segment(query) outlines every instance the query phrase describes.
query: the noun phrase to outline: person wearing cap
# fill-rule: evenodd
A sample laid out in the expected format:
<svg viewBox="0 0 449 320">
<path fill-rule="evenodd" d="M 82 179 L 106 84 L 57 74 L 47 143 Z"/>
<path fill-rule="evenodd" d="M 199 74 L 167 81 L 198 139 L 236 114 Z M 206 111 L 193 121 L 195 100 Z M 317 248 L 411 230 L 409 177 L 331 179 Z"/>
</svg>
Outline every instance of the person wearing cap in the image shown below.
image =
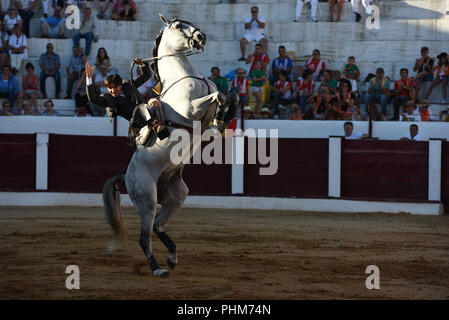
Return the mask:
<svg viewBox="0 0 449 320">
<path fill-rule="evenodd" d="M 433 121 L 434 119 L 434 118 L 430 109 L 430 105 L 428 100 L 424 99 L 419 103 L 417 104 L 421 119 L 421 121 Z"/>
<path fill-rule="evenodd" d="M 407 137 L 403 137 L 399 140 L 414 141 L 421 141 L 423 140 L 420 136 L 418 132 L 418 125 L 414 124 L 411 124 L 409 128 L 409 134 Z"/>
<path fill-rule="evenodd" d="M 408 77 L 408 68 L 401 68 L 400 73 L 401 79 L 395 82 L 394 87 L 394 93 L 396 96 L 394 97 L 392 102 L 394 107 L 394 116 L 393 120 L 399 120 L 399 111 L 400 107 L 404 105 L 409 101 L 414 101 L 414 85 L 415 87 L 414 79 Z"/>
<path fill-rule="evenodd" d="M 411 101 L 408 101 L 404 109 L 404 111 L 401 115 L 400 121 L 412 121 L 416 122 L 421 121 L 421 116 L 415 102 Z"/>
<path fill-rule="evenodd" d="M 418 98 L 422 82 L 433 82 L 433 73 L 434 59 L 429 56 L 429 51 L 428 47 L 421 47 L 421 58 L 416 59 L 416 61 L 413 70 L 418 74 L 414 77 L 415 81 L 415 97 Z"/>
<path fill-rule="evenodd" d="M 376 76 L 371 78 L 369 82 L 369 86 L 368 91 L 364 98 L 367 109 L 370 101 L 381 104 L 381 111 L 385 116 L 387 113 L 387 105 L 389 101 L 389 93 L 390 81 L 384 74 L 383 68 L 378 68 L 376 71 Z"/>
<path fill-rule="evenodd" d="M 444 104 L 446 103 L 446 96 L 447 86 L 449 78 L 449 61 L 447 52 L 443 52 L 437 56 L 438 61 L 439 60 L 438 64 L 434 67 L 435 77 L 424 99 L 429 99 L 430 96 L 434 87 L 441 83 L 442 87 L 442 98 L 441 103 Z"/>
<path fill-rule="evenodd" d="M 254 116 L 252 110 L 250 106 L 245 106 L 243 110 L 243 116 L 244 120 L 247 120 L 254 119 Z"/>
<path fill-rule="evenodd" d="M 264 119 L 271 119 L 272 112 L 267 108 L 265 106 L 263 109 L 262 107 L 260 114 L 261 112 L 261 118 Z"/>
</svg>

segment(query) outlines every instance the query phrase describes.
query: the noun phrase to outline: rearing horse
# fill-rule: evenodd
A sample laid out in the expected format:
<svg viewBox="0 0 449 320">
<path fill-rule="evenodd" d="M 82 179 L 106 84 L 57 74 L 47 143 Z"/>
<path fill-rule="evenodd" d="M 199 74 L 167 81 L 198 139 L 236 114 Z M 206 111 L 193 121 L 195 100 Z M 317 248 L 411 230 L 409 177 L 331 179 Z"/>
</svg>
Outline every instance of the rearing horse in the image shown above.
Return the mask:
<svg viewBox="0 0 449 320">
<path fill-rule="evenodd" d="M 124 238 L 126 230 L 120 209 L 120 194 L 116 183 L 124 179 L 128 193 L 141 219 L 141 231 L 139 242 L 154 275 L 165 278 L 169 277 L 169 272 L 161 268 L 152 252 L 151 238 L 153 230 L 169 251 L 167 263 L 170 268 L 174 269 L 177 263 L 177 248 L 174 242 L 164 231 L 164 227 L 168 220 L 183 204 L 188 194 L 189 190 L 182 178 L 182 172 L 184 164 L 174 164 L 170 159 L 170 151 L 177 142 L 167 138 L 161 140 L 154 134 L 147 146 L 136 144 L 136 148 L 125 175 L 117 176 L 110 179 L 104 184 L 103 197 L 107 220 L 113 231 L 116 241 Z M 200 121 L 203 131 L 214 118 L 217 107 L 223 107 L 227 99 L 217 89 L 213 82 L 203 77 L 187 58 L 184 52 L 194 49 L 203 49 L 206 42 L 206 35 L 193 25 L 183 20 L 175 19 L 170 21 L 160 14 L 161 19 L 165 25 L 159 45 L 156 51 L 158 62 L 157 66 L 163 89 L 160 97 L 165 118 L 180 127 L 192 127 L 194 121 Z M 235 112 L 236 97 L 230 108 Z M 176 126 L 168 125 L 169 132 L 174 131 Z M 161 209 L 156 213 L 156 205 L 161 204 Z M 190 141 L 193 141 L 192 131 L 188 131 L 190 135 Z M 189 141 L 191 150 L 193 144 Z"/>
</svg>

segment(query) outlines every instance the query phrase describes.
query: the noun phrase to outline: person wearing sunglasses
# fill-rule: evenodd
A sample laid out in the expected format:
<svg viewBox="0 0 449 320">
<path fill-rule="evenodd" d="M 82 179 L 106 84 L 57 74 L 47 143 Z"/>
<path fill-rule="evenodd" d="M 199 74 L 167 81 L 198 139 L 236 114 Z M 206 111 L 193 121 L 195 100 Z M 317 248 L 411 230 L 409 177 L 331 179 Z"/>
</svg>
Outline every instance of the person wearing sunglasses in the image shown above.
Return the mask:
<svg viewBox="0 0 449 320">
<path fill-rule="evenodd" d="M 307 60 L 306 65 L 306 69 L 311 70 L 313 73 L 313 79 L 315 82 L 319 82 L 322 74 L 326 68 L 326 65 L 324 61 L 320 59 L 320 51 L 317 49 L 313 49 L 313 53 L 311 58 Z"/>
<path fill-rule="evenodd" d="M 266 24 L 265 19 L 261 16 L 257 15 L 259 11 L 257 6 L 253 6 L 251 9 L 251 16 L 245 20 L 245 30 L 248 30 L 247 34 L 240 40 L 241 57 L 239 61 L 246 61 L 245 55 L 246 45 L 251 42 L 255 41 L 260 43 L 263 47 L 264 52 L 268 52 L 268 44 L 265 36 L 263 32 Z"/>
</svg>

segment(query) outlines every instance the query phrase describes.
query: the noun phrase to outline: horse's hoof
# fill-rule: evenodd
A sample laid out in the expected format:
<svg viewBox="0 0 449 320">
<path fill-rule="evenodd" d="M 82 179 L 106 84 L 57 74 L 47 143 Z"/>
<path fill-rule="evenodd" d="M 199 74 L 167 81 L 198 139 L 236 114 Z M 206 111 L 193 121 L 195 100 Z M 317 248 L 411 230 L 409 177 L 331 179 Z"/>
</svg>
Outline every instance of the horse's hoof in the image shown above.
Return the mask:
<svg viewBox="0 0 449 320">
<path fill-rule="evenodd" d="M 176 267 L 176 263 L 172 262 L 168 257 L 167 262 L 167 264 L 170 269 L 174 270 Z"/>
<path fill-rule="evenodd" d="M 153 270 L 153 275 L 158 276 L 165 279 L 165 278 L 169 278 L 170 277 L 170 273 L 167 270 L 163 269 L 158 269 L 154 271 Z"/>
</svg>

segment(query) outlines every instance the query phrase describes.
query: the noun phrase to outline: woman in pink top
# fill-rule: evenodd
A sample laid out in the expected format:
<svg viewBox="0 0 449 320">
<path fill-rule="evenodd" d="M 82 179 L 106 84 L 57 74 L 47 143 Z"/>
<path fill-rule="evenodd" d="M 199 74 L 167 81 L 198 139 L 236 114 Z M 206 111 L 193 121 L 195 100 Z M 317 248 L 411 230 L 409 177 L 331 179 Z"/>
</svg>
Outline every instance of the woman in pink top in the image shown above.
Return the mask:
<svg viewBox="0 0 449 320">
<path fill-rule="evenodd" d="M 136 5 L 134 1 L 132 0 L 115 0 L 115 1 L 110 18 L 114 20 L 136 21 L 135 20 L 134 16 L 136 13 Z"/>
<path fill-rule="evenodd" d="M 24 76 L 22 80 L 22 85 L 23 91 L 18 92 L 18 107 L 19 111 L 23 110 L 23 100 L 30 98 L 32 102 L 34 112 L 38 112 L 38 107 L 37 109 L 39 94 L 39 87 L 38 89 L 39 80 L 38 76 L 34 74 L 34 67 L 32 63 L 27 63 L 26 66 L 27 75 Z"/>
</svg>

